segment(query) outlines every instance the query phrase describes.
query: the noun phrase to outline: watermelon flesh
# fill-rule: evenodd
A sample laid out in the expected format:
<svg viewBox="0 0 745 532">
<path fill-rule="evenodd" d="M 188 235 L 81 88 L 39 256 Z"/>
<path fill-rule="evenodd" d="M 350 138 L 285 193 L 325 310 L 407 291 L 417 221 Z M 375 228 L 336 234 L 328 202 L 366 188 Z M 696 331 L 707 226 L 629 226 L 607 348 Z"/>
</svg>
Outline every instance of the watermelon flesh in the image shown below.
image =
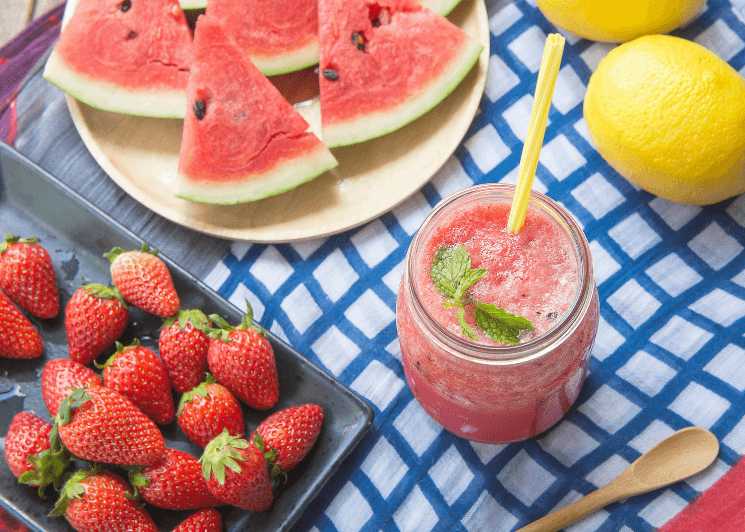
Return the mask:
<svg viewBox="0 0 745 532">
<path fill-rule="evenodd" d="M 207 15 L 221 24 L 227 33 L 245 52 L 257 68 L 266 75 L 275 75 L 299 70 L 317 64 L 319 52 L 318 47 L 318 23 L 317 0 L 209 0 L 206 11 Z"/>
<path fill-rule="evenodd" d="M 192 37 L 184 14 L 176 0 L 79 0 L 49 58 L 44 71 L 44 77 L 75 98 L 95 108 L 135 115 L 179 118 L 184 116 L 186 108 L 186 88 L 191 60 Z"/>
<path fill-rule="evenodd" d="M 312 179 L 338 164 L 331 153 L 316 136 L 308 131 L 308 124 L 271 83 L 245 56 L 236 43 L 227 35 L 222 26 L 209 15 L 200 15 L 196 24 L 194 43 L 194 63 L 187 90 L 189 111 L 185 117 L 179 159 L 177 196 L 195 202 L 221 204 L 231 204 L 247 202 L 284 192 Z"/>
<path fill-rule="evenodd" d="M 433 108 L 459 84 L 477 61 L 483 46 L 441 15 L 424 8 L 413 0 L 319 0 L 319 40 L 320 44 L 319 83 L 323 142 L 330 147 L 347 145 L 375 138 L 400 128 Z"/>
</svg>

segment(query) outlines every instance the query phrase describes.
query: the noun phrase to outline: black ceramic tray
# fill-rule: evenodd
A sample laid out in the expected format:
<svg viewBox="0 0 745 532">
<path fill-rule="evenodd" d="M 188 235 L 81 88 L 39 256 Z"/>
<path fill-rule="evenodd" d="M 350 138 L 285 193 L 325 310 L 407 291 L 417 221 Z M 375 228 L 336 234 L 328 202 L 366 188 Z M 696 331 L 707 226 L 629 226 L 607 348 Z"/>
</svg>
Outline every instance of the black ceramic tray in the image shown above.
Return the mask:
<svg viewBox="0 0 745 532">
<path fill-rule="evenodd" d="M 64 307 L 83 279 L 104 284 L 110 282 L 107 260 L 102 255 L 116 245 L 126 249 L 140 249 L 141 240 L 47 173 L 4 144 L 0 142 L 0 231 L 39 238 L 52 257 L 58 278 L 62 308 L 58 317 L 48 321 L 31 318 L 46 344 L 41 359 L 22 361 L 0 358 L 0 437 L 4 436 L 14 415 L 21 411 L 32 411 L 45 418 L 50 417 L 41 398 L 40 377 L 47 360 L 68 356 L 64 328 Z M 366 402 L 279 339 L 269 334 L 277 361 L 280 389 L 280 401 L 270 412 L 293 405 L 316 402 L 325 412 L 324 426 L 315 447 L 302 463 L 290 472 L 287 483 L 279 487 L 272 509 L 262 512 L 249 512 L 226 506 L 221 508 L 225 531 L 279 531 L 288 530 L 368 429 L 373 419 L 373 411 Z M 0 503 L 33 531 L 70 532 L 72 528 L 63 517 L 49 517 L 56 495 L 50 488 L 48 500 L 39 499 L 35 488 L 17 484 L 3 456 L 0 460 Z M 236 325 L 242 314 L 234 306 L 165 257 L 160 255 L 169 267 L 184 308 L 200 308 L 208 314 L 217 313 Z M 126 344 L 135 338 L 157 352 L 157 338 L 161 319 L 134 309 L 130 312 L 130 324 L 121 341 Z M 189 441 L 174 422 L 162 428 L 168 445 L 200 456 L 202 450 Z M 148 504 L 147 508 L 161 530 L 170 530 L 190 513 L 160 510 Z M 245 407 L 247 435 L 268 414 Z"/>
</svg>

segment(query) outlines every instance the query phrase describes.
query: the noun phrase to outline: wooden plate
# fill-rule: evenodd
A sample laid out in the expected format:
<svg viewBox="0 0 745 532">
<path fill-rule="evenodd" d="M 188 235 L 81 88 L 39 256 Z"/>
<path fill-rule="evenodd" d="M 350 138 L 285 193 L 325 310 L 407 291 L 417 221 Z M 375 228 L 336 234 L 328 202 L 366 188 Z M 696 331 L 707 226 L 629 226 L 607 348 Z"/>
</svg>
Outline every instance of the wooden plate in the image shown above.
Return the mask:
<svg viewBox="0 0 745 532">
<path fill-rule="evenodd" d="M 479 61 L 454 92 L 428 113 L 398 131 L 371 141 L 331 150 L 340 163 L 338 167 L 291 191 L 255 202 L 230 206 L 206 205 L 193 203 L 173 197 L 182 129 L 182 120 L 131 116 L 103 111 L 87 106 L 68 96 L 67 103 L 74 123 L 82 139 L 94 158 L 108 175 L 133 198 L 169 220 L 197 231 L 233 240 L 273 243 L 304 240 L 331 235 L 356 227 L 377 217 L 404 201 L 422 187 L 447 160 L 462 140 L 474 117 L 484 90 L 489 56 L 489 26 L 484 0 L 462 0 L 448 18 L 485 46 Z M 320 132 L 320 110 L 317 98 L 307 99 L 318 86 L 311 70 L 273 79 L 287 99 L 294 103 L 316 134 Z"/>
</svg>

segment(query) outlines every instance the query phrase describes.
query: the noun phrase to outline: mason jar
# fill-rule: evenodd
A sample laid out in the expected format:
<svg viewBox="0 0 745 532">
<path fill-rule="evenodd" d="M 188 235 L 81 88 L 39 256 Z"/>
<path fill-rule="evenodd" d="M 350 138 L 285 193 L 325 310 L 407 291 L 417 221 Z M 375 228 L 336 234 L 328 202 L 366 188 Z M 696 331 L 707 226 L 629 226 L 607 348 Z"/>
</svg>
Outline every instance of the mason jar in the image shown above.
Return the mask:
<svg viewBox="0 0 745 532">
<path fill-rule="evenodd" d="M 410 244 L 397 301 L 397 327 L 406 379 L 413 393 L 425 411 L 448 431 L 475 442 L 508 443 L 536 436 L 557 423 L 577 399 L 587 372 L 588 362 L 598 327 L 598 296 L 589 246 L 583 231 L 564 208 L 542 193 L 531 191 L 524 227 L 514 234 L 507 233 L 506 222 L 515 188 L 507 184 L 488 184 L 469 187 L 442 200 L 427 217 Z M 432 280 L 432 265 L 439 250 L 451 251 L 461 244 L 468 250 L 472 269 L 485 268 L 487 273 L 464 294 L 465 308 L 476 307 L 479 302 L 493 305 L 528 320 L 533 328 L 521 329 L 516 340 L 494 339 L 479 329 L 474 310 L 466 311 L 462 321 L 457 317 L 460 307 L 444 296 Z M 473 338 L 464 331 L 463 322 L 472 330 Z"/>
</svg>

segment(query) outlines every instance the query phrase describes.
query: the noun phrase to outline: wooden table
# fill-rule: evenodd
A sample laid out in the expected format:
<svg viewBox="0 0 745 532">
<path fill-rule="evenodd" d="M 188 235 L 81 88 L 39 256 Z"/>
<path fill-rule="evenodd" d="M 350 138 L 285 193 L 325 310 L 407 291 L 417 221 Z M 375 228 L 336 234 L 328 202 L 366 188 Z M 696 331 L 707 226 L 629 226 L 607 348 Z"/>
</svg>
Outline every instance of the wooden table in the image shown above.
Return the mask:
<svg viewBox="0 0 745 532">
<path fill-rule="evenodd" d="M 51 9 L 60 3 L 65 0 L 3 0 L 0 3 L 0 48 L 4 45 L 24 28 L 27 23 Z"/>
</svg>

